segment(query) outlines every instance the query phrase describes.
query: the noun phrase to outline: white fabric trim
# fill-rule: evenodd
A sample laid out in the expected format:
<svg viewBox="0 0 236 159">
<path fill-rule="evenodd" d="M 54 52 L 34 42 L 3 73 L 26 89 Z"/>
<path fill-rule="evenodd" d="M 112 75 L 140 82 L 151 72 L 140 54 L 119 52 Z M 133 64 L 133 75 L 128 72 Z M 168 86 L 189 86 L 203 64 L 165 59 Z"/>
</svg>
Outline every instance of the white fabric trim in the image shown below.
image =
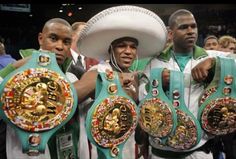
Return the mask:
<svg viewBox="0 0 236 159">
<path fill-rule="evenodd" d="M 73 49 L 69 49 L 71 50 L 71 53 L 73 60 L 72 59 L 73 64 L 76 64 L 78 59 L 78 55 L 79 56 L 77 52 L 76 53 Z M 82 64 L 84 68 L 85 69 L 86 69 L 85 58 L 85 56 L 81 54 L 80 53 L 81 59 Z"/>
</svg>

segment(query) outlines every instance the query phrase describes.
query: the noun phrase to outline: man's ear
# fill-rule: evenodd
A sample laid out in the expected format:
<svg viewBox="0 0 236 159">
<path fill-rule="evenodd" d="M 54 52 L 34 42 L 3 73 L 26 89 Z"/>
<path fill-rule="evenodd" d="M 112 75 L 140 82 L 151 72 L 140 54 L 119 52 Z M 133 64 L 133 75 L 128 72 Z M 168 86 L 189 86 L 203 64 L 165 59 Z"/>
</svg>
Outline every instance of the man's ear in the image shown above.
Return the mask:
<svg viewBox="0 0 236 159">
<path fill-rule="evenodd" d="M 40 47 L 42 44 L 42 40 L 43 39 L 42 35 L 43 37 L 42 33 L 39 33 L 38 36 L 38 40 Z"/>
<path fill-rule="evenodd" d="M 109 44 L 108 53 L 111 54 L 113 48 L 111 44 L 110 46 Z"/>
<path fill-rule="evenodd" d="M 168 32 L 168 37 L 172 42 L 173 38 L 173 31 L 170 29 L 166 30 L 168 31 L 167 34 Z"/>
</svg>

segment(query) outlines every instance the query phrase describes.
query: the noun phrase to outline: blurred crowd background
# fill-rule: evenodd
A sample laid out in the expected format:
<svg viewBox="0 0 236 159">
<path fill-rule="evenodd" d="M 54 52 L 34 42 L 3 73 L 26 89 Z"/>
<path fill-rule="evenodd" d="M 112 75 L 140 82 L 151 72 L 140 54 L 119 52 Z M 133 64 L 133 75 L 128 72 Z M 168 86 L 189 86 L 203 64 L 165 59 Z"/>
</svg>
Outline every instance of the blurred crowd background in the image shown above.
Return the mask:
<svg viewBox="0 0 236 159">
<path fill-rule="evenodd" d="M 0 18 L 3 20 L 0 24 L 0 34 L 5 40 L 5 45 L 7 53 L 12 55 L 15 59 L 19 59 L 21 57 L 18 53 L 19 49 L 32 48 L 38 48 L 37 35 L 45 21 L 51 18 L 56 17 L 60 17 L 65 19 L 71 23 L 71 24 L 76 21 L 86 21 L 97 13 L 104 9 L 108 8 L 112 6 L 123 5 L 121 4 L 61 4 L 0 4 Z M 141 6 L 151 10 L 158 14 L 163 20 L 167 25 L 167 20 L 172 12 L 178 9 L 184 8 L 190 10 L 195 16 L 198 26 L 199 31 L 199 35 L 197 44 L 202 47 L 204 39 L 207 35 L 214 35 L 218 37 L 224 35 L 228 35 L 236 37 L 236 5 L 230 4 L 131 4 L 134 5 Z M 18 7 L 19 9 L 14 9 Z"/>
</svg>

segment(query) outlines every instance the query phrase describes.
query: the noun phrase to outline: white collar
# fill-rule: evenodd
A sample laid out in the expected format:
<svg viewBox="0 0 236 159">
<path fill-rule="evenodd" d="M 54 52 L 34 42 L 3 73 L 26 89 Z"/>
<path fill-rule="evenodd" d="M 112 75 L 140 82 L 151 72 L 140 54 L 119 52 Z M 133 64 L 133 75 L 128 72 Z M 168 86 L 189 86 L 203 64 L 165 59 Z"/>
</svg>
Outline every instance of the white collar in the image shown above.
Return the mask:
<svg viewBox="0 0 236 159">
<path fill-rule="evenodd" d="M 78 55 L 77 51 L 76 53 L 73 49 L 69 49 L 71 50 L 71 54 L 73 59 L 73 62 L 76 63 L 79 55 Z M 82 62 L 84 60 L 85 56 L 81 54 L 80 54 Z"/>
</svg>

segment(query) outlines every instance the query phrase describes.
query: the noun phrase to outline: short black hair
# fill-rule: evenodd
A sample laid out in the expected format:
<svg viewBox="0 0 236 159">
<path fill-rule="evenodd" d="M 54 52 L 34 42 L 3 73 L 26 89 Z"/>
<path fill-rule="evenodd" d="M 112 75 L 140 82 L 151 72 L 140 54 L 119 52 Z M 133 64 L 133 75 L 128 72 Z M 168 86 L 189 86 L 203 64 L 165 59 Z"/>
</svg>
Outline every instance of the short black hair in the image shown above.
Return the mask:
<svg viewBox="0 0 236 159">
<path fill-rule="evenodd" d="M 130 37 L 121 37 L 123 38 L 119 38 L 113 41 L 112 41 L 111 45 L 114 45 L 123 41 L 131 41 L 135 43 L 137 46 L 138 44 L 138 40 L 134 38 Z"/>
<path fill-rule="evenodd" d="M 123 41 L 130 41 L 134 42 L 138 47 L 138 43 L 139 44 L 137 39 L 132 37 L 121 37 L 123 38 L 114 39 L 116 40 L 112 41 L 110 46 L 108 50 L 109 54 L 111 50 L 111 45 L 113 47 L 117 44 Z"/>
<path fill-rule="evenodd" d="M 57 23 L 62 24 L 71 28 L 72 30 L 72 28 L 69 22 L 64 19 L 60 18 L 51 18 L 53 19 L 49 19 L 44 25 L 43 30 L 48 27 L 49 24 L 53 23 Z"/>
<path fill-rule="evenodd" d="M 218 42 L 218 38 L 214 35 L 208 35 L 204 40 L 204 45 L 205 45 L 207 40 L 210 39 L 216 39 Z"/>
<path fill-rule="evenodd" d="M 187 15 L 194 15 L 188 10 L 184 9 L 180 9 L 178 10 L 171 14 L 171 15 L 168 20 L 168 25 L 170 29 L 174 29 L 173 28 L 176 24 L 176 19 L 178 16 Z"/>
</svg>

